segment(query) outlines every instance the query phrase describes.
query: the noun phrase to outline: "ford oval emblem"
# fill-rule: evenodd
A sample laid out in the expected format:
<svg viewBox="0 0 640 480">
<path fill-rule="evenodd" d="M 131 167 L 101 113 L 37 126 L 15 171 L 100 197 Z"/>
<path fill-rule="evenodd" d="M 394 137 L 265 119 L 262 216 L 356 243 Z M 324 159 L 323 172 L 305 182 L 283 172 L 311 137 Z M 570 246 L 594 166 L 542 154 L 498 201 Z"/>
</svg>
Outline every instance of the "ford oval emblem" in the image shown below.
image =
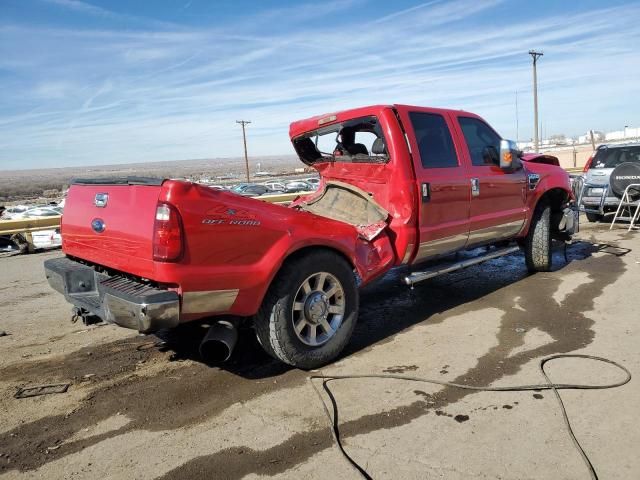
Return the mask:
<svg viewBox="0 0 640 480">
<path fill-rule="evenodd" d="M 99 218 L 96 218 L 92 220 L 91 225 L 92 229 L 97 233 L 102 233 L 105 229 L 106 228 L 105 224 L 103 220 Z"/>
</svg>

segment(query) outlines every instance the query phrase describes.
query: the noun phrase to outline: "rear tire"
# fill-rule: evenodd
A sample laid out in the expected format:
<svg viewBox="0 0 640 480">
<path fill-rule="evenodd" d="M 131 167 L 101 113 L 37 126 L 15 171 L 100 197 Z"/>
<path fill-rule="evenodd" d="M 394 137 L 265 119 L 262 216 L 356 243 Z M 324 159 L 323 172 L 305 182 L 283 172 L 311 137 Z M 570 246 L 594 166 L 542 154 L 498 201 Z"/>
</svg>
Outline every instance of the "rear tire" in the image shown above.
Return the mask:
<svg viewBox="0 0 640 480">
<path fill-rule="evenodd" d="M 595 213 L 593 213 L 585 212 L 585 214 L 587 219 L 590 223 L 594 223 L 601 222 L 603 218 L 603 215 Z"/>
<path fill-rule="evenodd" d="M 326 250 L 317 250 L 285 264 L 273 282 L 254 321 L 256 333 L 259 342 L 268 354 L 285 363 L 303 369 L 312 369 L 325 365 L 337 357 L 349 341 L 356 323 L 358 312 L 358 291 L 351 266 L 339 254 Z"/>
<path fill-rule="evenodd" d="M 547 203 L 541 203 L 536 206 L 530 228 L 524 243 L 525 258 L 527 267 L 530 272 L 545 272 L 550 271 L 552 264 L 551 239 L 551 231 L 550 227 L 551 209 Z"/>
</svg>

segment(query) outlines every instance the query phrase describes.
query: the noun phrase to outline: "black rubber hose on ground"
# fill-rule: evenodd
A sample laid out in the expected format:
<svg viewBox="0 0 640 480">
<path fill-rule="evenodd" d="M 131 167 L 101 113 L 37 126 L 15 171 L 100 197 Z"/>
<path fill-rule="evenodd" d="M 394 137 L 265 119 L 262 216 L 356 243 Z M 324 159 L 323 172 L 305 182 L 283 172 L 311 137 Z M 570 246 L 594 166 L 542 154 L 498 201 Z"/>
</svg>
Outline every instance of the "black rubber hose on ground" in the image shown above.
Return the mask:
<svg viewBox="0 0 640 480">
<path fill-rule="evenodd" d="M 373 480 L 367 471 L 355 461 L 345 450 L 340 437 L 338 414 L 338 404 L 334 396 L 327 384 L 332 381 L 356 379 L 387 379 L 427 383 L 450 387 L 477 391 L 510 392 L 516 392 L 536 390 L 553 390 L 564 420 L 566 429 L 589 471 L 591 479 L 598 480 L 598 476 L 589 458 L 575 436 L 559 391 L 564 389 L 581 390 L 607 389 L 621 386 L 631 381 L 631 373 L 627 368 L 616 362 L 602 357 L 580 354 L 557 354 L 543 358 L 539 364 L 539 368 L 547 383 L 539 384 L 493 387 L 480 387 L 425 378 L 390 374 L 365 374 L 343 375 L 313 375 L 308 378 L 323 407 L 326 416 L 330 422 L 331 430 L 336 446 L 347 461 L 362 477 L 368 480 Z M 626 374 L 624 379 L 614 383 L 599 385 L 569 384 L 557 384 L 552 382 L 545 371 L 545 366 L 548 362 L 563 358 L 577 358 L 593 360 L 610 364 L 621 370 Z M 314 380 L 321 380 L 323 388 L 330 400 L 332 406 L 333 416 L 330 412 Z"/>
</svg>

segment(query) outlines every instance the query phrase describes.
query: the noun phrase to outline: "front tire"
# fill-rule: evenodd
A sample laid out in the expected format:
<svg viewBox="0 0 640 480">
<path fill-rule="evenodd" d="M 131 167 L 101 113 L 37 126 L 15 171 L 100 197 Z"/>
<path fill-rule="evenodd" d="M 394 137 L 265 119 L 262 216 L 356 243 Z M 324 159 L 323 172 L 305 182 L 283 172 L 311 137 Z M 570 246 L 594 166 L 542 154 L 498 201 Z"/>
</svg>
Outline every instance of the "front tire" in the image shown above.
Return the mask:
<svg viewBox="0 0 640 480">
<path fill-rule="evenodd" d="M 529 231 L 525 239 L 524 246 L 526 264 L 529 272 L 546 272 L 551 270 L 552 264 L 551 239 L 550 218 L 551 220 L 551 209 L 549 205 L 545 203 L 541 203 L 536 206 Z"/>
<path fill-rule="evenodd" d="M 352 334 L 358 316 L 358 291 L 351 266 L 339 254 L 326 250 L 317 250 L 285 264 L 273 282 L 254 321 L 258 340 L 268 354 L 285 363 L 303 369 L 313 369 L 324 365 L 336 358 L 347 344 Z"/>
</svg>

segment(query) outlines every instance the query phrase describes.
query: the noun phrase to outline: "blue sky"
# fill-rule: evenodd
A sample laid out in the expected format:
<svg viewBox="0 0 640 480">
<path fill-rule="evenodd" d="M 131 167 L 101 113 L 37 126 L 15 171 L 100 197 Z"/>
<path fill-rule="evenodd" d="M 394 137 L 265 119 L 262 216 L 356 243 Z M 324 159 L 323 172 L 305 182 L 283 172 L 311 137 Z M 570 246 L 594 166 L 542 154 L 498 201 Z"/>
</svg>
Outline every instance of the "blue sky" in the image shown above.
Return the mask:
<svg viewBox="0 0 640 480">
<path fill-rule="evenodd" d="M 235 119 L 249 119 L 249 155 L 292 154 L 287 127 L 291 121 L 317 114 L 374 103 L 406 103 L 471 110 L 485 117 L 507 138 L 530 139 L 532 132 L 531 60 L 526 51 L 533 48 L 546 52 L 539 64 L 540 115 L 545 133 L 583 134 L 589 127 L 607 131 L 640 124 L 640 2 L 604 1 L 571 2 L 486 0 L 416 1 L 335 0 L 299 2 L 204 0 L 154 1 L 0 0 L 0 169 L 31 168 L 242 156 L 241 131 Z M 516 90 L 518 94 L 519 126 L 516 132 Z"/>
</svg>

